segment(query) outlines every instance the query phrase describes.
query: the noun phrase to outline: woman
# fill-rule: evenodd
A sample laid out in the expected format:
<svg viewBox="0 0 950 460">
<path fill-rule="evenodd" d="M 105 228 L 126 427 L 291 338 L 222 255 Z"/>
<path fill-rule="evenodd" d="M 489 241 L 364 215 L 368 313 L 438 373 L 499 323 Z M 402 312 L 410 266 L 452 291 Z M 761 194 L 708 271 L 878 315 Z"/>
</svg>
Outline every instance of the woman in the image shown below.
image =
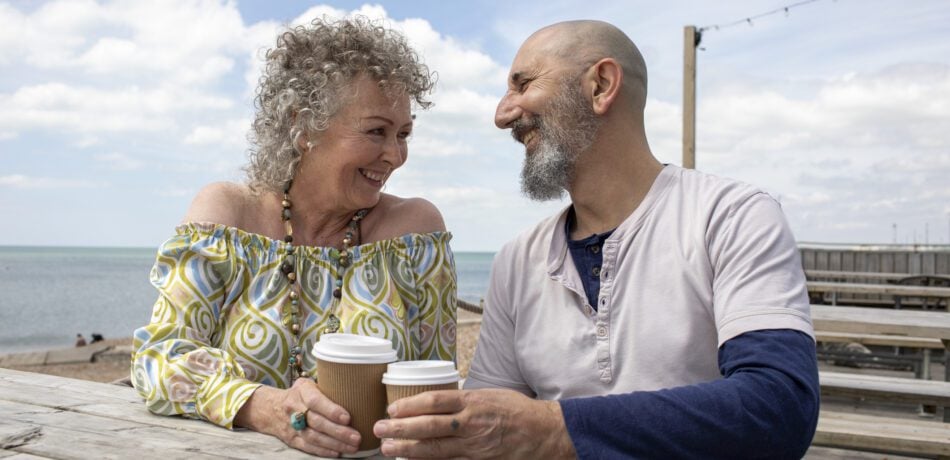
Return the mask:
<svg viewBox="0 0 950 460">
<path fill-rule="evenodd" d="M 320 393 L 312 377 L 315 363 L 310 350 L 321 334 L 341 332 L 383 337 L 392 340 L 400 359 L 455 359 L 456 283 L 453 258 L 442 218 L 433 204 L 418 198 L 405 199 L 382 193 L 383 186 L 407 158 L 407 141 L 413 126 L 410 102 L 426 109 L 434 81 L 401 35 L 360 19 L 331 22 L 318 21 L 284 32 L 267 55 L 266 69 L 258 89 L 248 186 L 222 183 L 208 185 L 197 195 L 175 235 L 161 247 L 150 278 L 160 292 L 150 324 L 135 331 L 132 381 L 152 412 L 202 418 L 225 427 L 242 426 L 278 437 L 292 447 L 324 457 L 356 452 L 360 434 L 348 426 L 349 414 Z"/>
</svg>

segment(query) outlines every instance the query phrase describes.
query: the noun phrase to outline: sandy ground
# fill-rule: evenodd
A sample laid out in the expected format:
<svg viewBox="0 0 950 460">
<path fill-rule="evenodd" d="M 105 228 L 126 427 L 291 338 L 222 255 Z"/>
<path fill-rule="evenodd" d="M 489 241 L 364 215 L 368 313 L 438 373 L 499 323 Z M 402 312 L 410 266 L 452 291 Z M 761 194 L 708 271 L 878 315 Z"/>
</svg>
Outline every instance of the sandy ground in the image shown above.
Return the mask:
<svg viewBox="0 0 950 460">
<path fill-rule="evenodd" d="M 130 376 L 129 359 L 124 359 L 120 356 L 115 356 L 90 363 L 32 366 L 8 366 L 13 369 L 74 378 L 102 382 L 110 382 Z M 460 372 L 464 379 L 467 374 L 469 365 L 473 356 L 480 326 L 479 324 L 463 324 L 458 327 L 457 340 L 458 347 L 457 352 Z M 118 346 L 131 346 L 131 338 L 105 340 L 108 344 Z"/>
</svg>

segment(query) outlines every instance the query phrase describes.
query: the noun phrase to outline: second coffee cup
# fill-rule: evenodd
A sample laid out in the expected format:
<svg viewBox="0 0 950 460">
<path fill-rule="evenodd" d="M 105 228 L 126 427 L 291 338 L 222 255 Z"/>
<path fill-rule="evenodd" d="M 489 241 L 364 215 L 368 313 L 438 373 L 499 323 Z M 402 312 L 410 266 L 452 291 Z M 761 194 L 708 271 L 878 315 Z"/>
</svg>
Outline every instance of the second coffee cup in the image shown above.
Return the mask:
<svg viewBox="0 0 950 460">
<path fill-rule="evenodd" d="M 386 386 L 387 400 L 389 404 L 399 399 L 428 391 L 458 389 L 459 374 L 452 361 L 421 360 L 396 362 L 389 364 L 386 373 L 382 376 L 382 381 Z"/>
<path fill-rule="evenodd" d="M 387 405 L 386 390 L 382 383 L 382 377 L 387 369 L 387 364 L 396 361 L 397 356 L 389 340 L 351 334 L 326 334 L 313 346 L 313 353 L 316 359 L 318 384 L 319 388 L 329 399 L 343 407 L 349 412 L 351 419 L 350 425 L 360 433 L 361 441 L 358 452 L 354 454 L 345 454 L 344 457 L 367 457 L 378 452 L 380 441 L 373 433 L 373 427 L 376 421 L 385 418 Z"/>
</svg>

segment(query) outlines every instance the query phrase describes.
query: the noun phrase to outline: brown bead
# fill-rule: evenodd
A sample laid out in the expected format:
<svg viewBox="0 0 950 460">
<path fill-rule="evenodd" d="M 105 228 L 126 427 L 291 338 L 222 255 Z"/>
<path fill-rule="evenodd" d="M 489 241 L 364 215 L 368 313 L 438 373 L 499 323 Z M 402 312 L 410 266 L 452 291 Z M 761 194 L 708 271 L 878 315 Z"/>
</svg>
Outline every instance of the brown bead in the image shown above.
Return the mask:
<svg viewBox="0 0 950 460">
<path fill-rule="evenodd" d="M 296 273 L 292 272 L 286 274 L 287 278 L 290 283 L 294 283 L 296 280 Z"/>
<path fill-rule="evenodd" d="M 289 200 L 285 199 L 281 202 L 283 208 L 291 208 L 292 206 L 291 202 Z"/>
<path fill-rule="evenodd" d="M 291 325 L 291 330 L 295 335 L 299 334 L 300 328 L 299 324 L 295 323 Z"/>
<path fill-rule="evenodd" d="M 342 292 L 340 288 L 335 288 L 333 291 L 332 296 L 338 299 L 340 299 L 341 298 Z"/>
<path fill-rule="evenodd" d="M 287 235 L 284 237 L 284 241 L 287 243 L 291 243 L 293 242 L 293 238 L 291 235 Z"/>
<path fill-rule="evenodd" d="M 298 298 L 298 294 L 293 290 L 291 290 L 289 294 L 289 298 L 292 300 L 296 300 Z"/>
</svg>

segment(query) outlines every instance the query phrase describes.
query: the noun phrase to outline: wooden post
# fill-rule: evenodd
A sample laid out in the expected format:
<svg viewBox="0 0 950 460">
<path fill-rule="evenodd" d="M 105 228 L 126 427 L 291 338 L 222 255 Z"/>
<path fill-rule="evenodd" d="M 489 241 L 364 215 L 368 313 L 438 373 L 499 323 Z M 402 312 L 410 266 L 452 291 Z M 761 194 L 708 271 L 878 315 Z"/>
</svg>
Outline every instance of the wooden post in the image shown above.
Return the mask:
<svg viewBox="0 0 950 460">
<path fill-rule="evenodd" d="M 695 169 L 695 148 L 696 72 L 696 58 L 697 32 L 695 26 L 685 26 L 684 31 L 684 82 L 683 105 L 683 153 L 682 168 Z"/>
</svg>

